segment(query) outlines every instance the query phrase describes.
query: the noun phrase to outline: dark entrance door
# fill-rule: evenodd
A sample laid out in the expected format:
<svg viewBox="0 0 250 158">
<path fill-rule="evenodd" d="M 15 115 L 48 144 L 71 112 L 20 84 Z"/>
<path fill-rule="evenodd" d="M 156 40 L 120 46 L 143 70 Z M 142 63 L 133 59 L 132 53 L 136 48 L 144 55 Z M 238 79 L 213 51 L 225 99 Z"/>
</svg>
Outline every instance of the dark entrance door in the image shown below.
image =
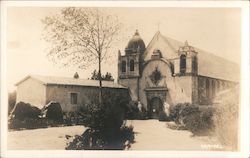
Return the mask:
<svg viewBox="0 0 250 158">
<path fill-rule="evenodd" d="M 163 105 L 161 99 L 157 97 L 155 97 L 151 99 L 150 104 L 150 114 L 151 118 L 156 119 L 158 119 L 159 113 L 159 112 L 163 111 Z"/>
</svg>

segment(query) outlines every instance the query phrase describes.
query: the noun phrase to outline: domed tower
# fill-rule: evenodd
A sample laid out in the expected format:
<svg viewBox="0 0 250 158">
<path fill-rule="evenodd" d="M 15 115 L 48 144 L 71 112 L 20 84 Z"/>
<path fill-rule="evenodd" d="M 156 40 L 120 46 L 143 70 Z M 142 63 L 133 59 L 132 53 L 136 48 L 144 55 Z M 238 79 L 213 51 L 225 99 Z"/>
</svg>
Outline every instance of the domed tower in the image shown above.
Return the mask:
<svg viewBox="0 0 250 158">
<path fill-rule="evenodd" d="M 138 31 L 137 29 L 135 33 L 133 36 L 129 41 L 125 49 L 125 55 L 123 56 L 121 56 L 120 52 L 118 53 L 119 59 L 118 58 L 119 63 L 118 68 L 119 66 L 118 73 L 119 79 L 124 78 L 129 78 L 140 77 L 142 69 L 142 66 L 141 66 L 143 62 L 142 56 L 145 51 L 145 44 L 141 37 L 140 36 Z"/>
<path fill-rule="evenodd" d="M 118 53 L 118 83 L 119 83 L 124 86 L 129 87 L 131 94 L 133 100 L 140 100 L 138 99 L 139 93 L 139 79 L 141 75 L 142 70 L 143 58 L 143 54 L 146 50 L 144 41 L 142 39 L 139 34 L 138 30 L 137 29 L 135 33 L 133 36 L 129 41 L 125 49 L 125 55 L 122 56 L 120 50 Z"/>
<path fill-rule="evenodd" d="M 145 44 L 141 37 L 140 36 L 138 31 L 137 29 L 134 35 L 130 40 L 128 43 L 127 48 L 126 46 L 125 51 L 127 55 L 129 54 L 133 54 L 138 53 L 143 54 L 145 50 Z"/>
</svg>

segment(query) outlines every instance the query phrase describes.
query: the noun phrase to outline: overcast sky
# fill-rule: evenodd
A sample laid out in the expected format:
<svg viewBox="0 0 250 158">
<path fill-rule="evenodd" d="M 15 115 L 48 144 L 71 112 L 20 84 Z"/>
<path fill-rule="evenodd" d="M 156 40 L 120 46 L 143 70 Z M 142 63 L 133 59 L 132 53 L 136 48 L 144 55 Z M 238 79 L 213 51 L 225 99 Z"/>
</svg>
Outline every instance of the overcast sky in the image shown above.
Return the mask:
<svg viewBox="0 0 250 158">
<path fill-rule="evenodd" d="M 110 71 L 116 80 L 117 76 L 117 50 L 119 49 L 123 52 L 129 39 L 134 33 L 137 28 L 146 45 L 149 43 L 155 33 L 159 30 L 164 35 L 182 41 L 188 40 L 189 44 L 225 58 L 239 64 L 240 63 L 241 45 L 241 14 L 240 9 L 220 8 L 134 8 L 105 8 L 112 14 L 118 16 L 119 21 L 124 25 L 119 34 L 122 40 L 113 46 L 112 52 L 114 56 L 110 63 L 103 63 L 103 72 Z M 35 7 L 12 7 L 7 9 L 7 77 L 8 91 L 15 89 L 14 84 L 29 74 L 72 77 L 75 72 L 79 73 L 80 78 L 89 78 L 93 70 L 98 68 L 95 64 L 85 70 L 80 70 L 74 67 L 64 68 L 60 68 L 47 60 L 46 44 L 41 37 L 43 26 L 41 21 L 45 16 L 57 13 L 61 9 L 49 7 L 47 8 Z"/>
</svg>

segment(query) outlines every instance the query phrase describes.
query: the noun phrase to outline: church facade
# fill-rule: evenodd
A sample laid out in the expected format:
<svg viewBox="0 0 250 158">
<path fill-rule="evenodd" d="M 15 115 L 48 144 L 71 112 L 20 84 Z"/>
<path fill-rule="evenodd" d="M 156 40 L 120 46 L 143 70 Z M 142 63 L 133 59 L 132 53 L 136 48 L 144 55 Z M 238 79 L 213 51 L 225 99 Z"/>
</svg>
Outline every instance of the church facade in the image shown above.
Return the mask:
<svg viewBox="0 0 250 158">
<path fill-rule="evenodd" d="M 157 117 L 158 113 L 163 110 L 164 104 L 173 105 L 179 103 L 189 103 L 201 105 L 209 105 L 218 92 L 231 87 L 239 83 L 240 70 L 237 64 L 231 62 L 225 59 L 189 45 L 187 41 L 183 43 L 168 37 L 164 36 L 159 32 L 156 33 L 150 43 L 146 47 L 137 30 L 128 43 L 123 54 L 123 56 L 119 50 L 118 55 L 118 83 L 123 86 L 128 87 L 132 100 L 139 102 L 149 113 L 149 117 Z"/>
</svg>

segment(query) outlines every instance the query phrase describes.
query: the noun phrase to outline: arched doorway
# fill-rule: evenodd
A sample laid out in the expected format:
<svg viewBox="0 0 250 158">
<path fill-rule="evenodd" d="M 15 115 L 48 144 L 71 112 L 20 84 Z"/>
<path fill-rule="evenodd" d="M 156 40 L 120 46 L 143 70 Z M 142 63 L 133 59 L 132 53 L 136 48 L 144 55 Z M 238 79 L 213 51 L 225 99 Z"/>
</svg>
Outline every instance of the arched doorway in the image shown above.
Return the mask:
<svg viewBox="0 0 250 158">
<path fill-rule="evenodd" d="M 158 119 L 159 114 L 162 110 L 163 112 L 163 104 L 160 98 L 156 97 L 155 97 L 151 99 L 150 104 L 150 117 L 154 119 Z"/>
</svg>

